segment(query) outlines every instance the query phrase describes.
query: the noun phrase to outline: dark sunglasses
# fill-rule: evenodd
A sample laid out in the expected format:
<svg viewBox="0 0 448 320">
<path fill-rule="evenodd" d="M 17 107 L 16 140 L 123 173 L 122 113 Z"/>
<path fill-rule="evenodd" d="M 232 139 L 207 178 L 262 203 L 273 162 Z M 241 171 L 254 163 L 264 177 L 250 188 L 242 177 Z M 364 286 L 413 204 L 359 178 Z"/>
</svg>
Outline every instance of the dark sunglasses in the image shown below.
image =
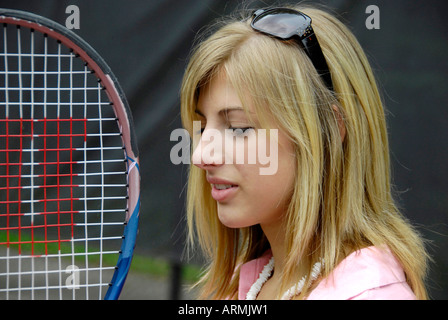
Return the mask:
<svg viewBox="0 0 448 320">
<path fill-rule="evenodd" d="M 312 19 L 303 13 L 289 8 L 273 8 L 271 9 L 261 9 L 254 12 L 251 27 L 255 30 L 264 34 L 278 38 L 282 40 L 288 40 L 293 39 L 303 48 L 327 86 L 330 90 L 334 90 L 329 69 L 317 39 L 311 26 Z"/>
</svg>

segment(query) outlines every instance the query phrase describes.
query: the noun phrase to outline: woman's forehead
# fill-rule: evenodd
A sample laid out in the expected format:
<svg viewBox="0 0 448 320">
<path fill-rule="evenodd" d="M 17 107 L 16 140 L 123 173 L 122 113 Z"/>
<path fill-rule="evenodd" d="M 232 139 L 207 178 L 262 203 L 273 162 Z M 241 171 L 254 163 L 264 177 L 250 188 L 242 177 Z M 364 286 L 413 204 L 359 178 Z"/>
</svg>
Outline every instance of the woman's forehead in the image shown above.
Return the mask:
<svg viewBox="0 0 448 320">
<path fill-rule="evenodd" d="M 235 89 L 225 71 L 220 71 L 210 78 L 205 85 L 202 86 L 199 91 L 199 97 L 195 112 L 205 117 L 208 111 L 223 112 L 227 113 L 236 112 L 247 112 L 254 113 L 253 107 L 244 105 L 240 98 L 239 92 Z"/>
</svg>

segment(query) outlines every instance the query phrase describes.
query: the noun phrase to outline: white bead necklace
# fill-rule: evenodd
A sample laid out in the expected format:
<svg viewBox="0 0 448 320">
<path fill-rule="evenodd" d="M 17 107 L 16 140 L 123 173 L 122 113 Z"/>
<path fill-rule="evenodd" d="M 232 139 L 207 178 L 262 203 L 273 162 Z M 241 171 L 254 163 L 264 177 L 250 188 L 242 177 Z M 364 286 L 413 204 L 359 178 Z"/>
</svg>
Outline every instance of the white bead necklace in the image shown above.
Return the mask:
<svg viewBox="0 0 448 320">
<path fill-rule="evenodd" d="M 255 300 L 265 282 L 269 279 L 272 273 L 274 266 L 274 256 L 269 261 L 264 267 L 257 280 L 251 287 L 246 296 L 246 300 Z M 294 285 L 282 295 L 281 300 L 289 300 L 300 293 L 302 290 L 306 280 L 306 276 L 304 276 L 299 282 Z M 319 275 L 321 271 L 322 266 L 322 262 L 318 262 L 313 265 L 311 276 L 311 281 L 316 280 Z"/>
</svg>

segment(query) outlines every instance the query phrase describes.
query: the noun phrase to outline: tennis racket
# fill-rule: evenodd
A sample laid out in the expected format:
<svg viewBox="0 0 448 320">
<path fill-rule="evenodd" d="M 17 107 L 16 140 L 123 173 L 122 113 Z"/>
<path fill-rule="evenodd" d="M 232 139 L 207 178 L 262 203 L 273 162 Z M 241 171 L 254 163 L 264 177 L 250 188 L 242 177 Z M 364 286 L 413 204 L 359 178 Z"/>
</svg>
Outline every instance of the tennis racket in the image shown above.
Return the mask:
<svg viewBox="0 0 448 320">
<path fill-rule="evenodd" d="M 127 275 L 133 254 L 138 226 L 140 199 L 140 180 L 137 144 L 130 110 L 123 91 L 110 69 L 97 52 L 78 36 L 66 28 L 48 19 L 26 12 L 0 8 L 0 299 L 118 299 Z"/>
</svg>

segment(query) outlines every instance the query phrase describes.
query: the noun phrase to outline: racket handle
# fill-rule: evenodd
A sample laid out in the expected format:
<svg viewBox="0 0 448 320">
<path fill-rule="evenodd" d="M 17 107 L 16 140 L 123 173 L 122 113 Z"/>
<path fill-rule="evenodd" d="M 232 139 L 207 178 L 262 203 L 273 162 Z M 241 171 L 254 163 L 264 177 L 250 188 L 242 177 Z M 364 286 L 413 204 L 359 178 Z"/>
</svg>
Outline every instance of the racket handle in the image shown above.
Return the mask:
<svg viewBox="0 0 448 320">
<path fill-rule="evenodd" d="M 140 198 L 134 210 L 134 214 L 132 214 L 125 228 L 124 233 L 124 240 L 122 244 L 121 251 L 117 264 L 117 268 L 111 281 L 111 284 L 103 300 L 117 300 L 120 294 L 126 279 L 131 263 L 137 235 L 139 216 Z"/>
</svg>

